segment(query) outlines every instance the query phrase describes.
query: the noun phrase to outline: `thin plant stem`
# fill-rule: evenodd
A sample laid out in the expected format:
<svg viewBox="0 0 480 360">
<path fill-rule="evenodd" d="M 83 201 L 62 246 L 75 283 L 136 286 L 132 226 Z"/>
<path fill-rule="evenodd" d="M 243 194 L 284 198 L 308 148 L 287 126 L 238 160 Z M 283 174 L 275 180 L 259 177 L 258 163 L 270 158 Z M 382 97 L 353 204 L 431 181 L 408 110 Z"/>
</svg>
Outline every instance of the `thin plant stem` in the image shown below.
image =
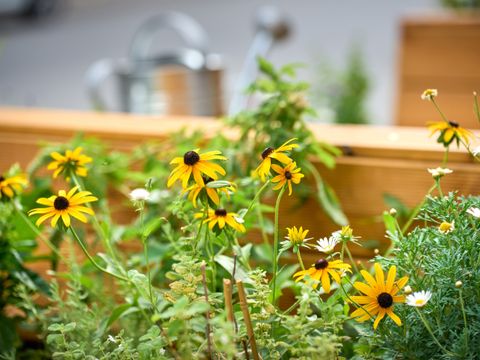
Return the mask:
<svg viewBox="0 0 480 360">
<path fill-rule="evenodd" d="M 461 308 L 462 313 L 464 322 L 465 330 L 465 345 L 468 350 L 468 336 L 469 338 L 468 331 L 468 324 L 465 309 L 463 298 L 462 290 L 460 288 L 459 291 L 459 297 Z"/>
<path fill-rule="evenodd" d="M 345 248 L 345 250 L 352 265 L 356 273 L 360 272 L 359 271 L 359 270 L 348 247 L 348 246 L 344 240 L 343 244 Z M 343 262 L 343 259 L 342 260 Z"/>
<path fill-rule="evenodd" d="M 78 243 L 82 249 L 84 253 L 93 265 L 99 270 L 120 280 L 129 282 L 129 279 L 120 275 L 115 274 L 109 271 L 98 264 L 95 260 L 89 253 L 85 246 L 74 229 L 73 227 L 69 227 L 70 230 L 75 239 Z"/>
<path fill-rule="evenodd" d="M 442 351 L 443 351 L 448 355 L 455 357 L 458 355 L 447 350 L 444 346 L 443 347 L 436 337 L 431 329 L 431 328 L 427 321 L 417 307 L 414 307 L 418 314 L 425 327 L 431 336 L 434 341 L 439 347 Z"/>
<path fill-rule="evenodd" d="M 441 110 L 433 97 L 432 96 L 431 101 L 434 105 L 436 109 L 444 121 L 449 122 L 449 121 L 442 111 Z"/>
<path fill-rule="evenodd" d="M 258 222 L 260 229 L 262 237 L 264 244 L 268 245 L 270 244 L 269 242 L 268 235 L 265 230 L 265 224 L 263 215 L 260 206 L 258 206 L 257 205 L 256 210 L 258 218 Z M 259 205 L 260 205 L 260 199 L 259 201 Z"/>
<path fill-rule="evenodd" d="M 213 358 L 212 347 L 211 331 L 210 322 L 210 311 L 207 309 L 205 316 L 206 316 L 206 332 L 207 340 L 208 358 L 211 359 Z M 207 305 L 210 305 L 208 297 L 208 289 L 206 279 L 206 267 L 205 262 L 202 262 L 201 267 L 202 277 L 202 281 L 204 289 L 204 295 Z"/>
<path fill-rule="evenodd" d="M 284 185 L 281 189 L 277 197 L 275 208 L 274 237 L 273 262 L 273 277 L 272 281 L 273 285 L 272 300 L 272 304 L 275 305 L 276 301 L 276 283 L 278 267 L 278 253 L 279 231 L 279 210 L 282 197 L 285 191 L 286 186 Z"/>
<path fill-rule="evenodd" d="M 449 156 L 449 147 L 448 145 L 445 149 L 445 150 L 442 163 L 442 167 L 445 167 L 447 164 Z"/>
<path fill-rule="evenodd" d="M 300 246 L 297 251 L 297 257 L 299 262 L 302 269 L 303 270 L 305 270 L 305 268 L 302 258 L 300 250 Z"/>
<path fill-rule="evenodd" d="M 242 217 L 245 218 L 245 217 L 253 207 L 255 204 L 259 203 L 259 199 L 264 190 L 265 190 L 270 183 L 270 180 L 267 180 L 264 184 L 259 190 L 256 194 L 253 199 L 250 203 L 246 211 L 245 212 Z"/>
<path fill-rule="evenodd" d="M 58 258 L 65 262 L 66 260 L 58 250 L 50 241 L 50 240 L 43 235 L 40 231 L 29 219 L 17 206 L 14 202 L 12 202 L 14 209 L 29 228 L 35 233 L 37 237 L 39 237 Z"/>
<path fill-rule="evenodd" d="M 407 221 L 402 228 L 402 234 L 403 236 L 410 227 L 416 216 L 417 216 L 421 209 L 424 205 L 428 196 L 432 193 L 437 186 L 435 183 L 428 191 L 427 193 L 422 200 L 415 208 Z"/>
<path fill-rule="evenodd" d="M 141 206 L 139 209 L 140 213 L 141 229 L 142 233 L 141 238 L 144 251 L 144 255 L 146 264 L 148 283 L 149 289 L 149 293 L 150 301 L 155 308 L 152 286 L 151 274 L 150 263 L 148 253 L 148 245 L 147 238 L 145 235 L 145 224 L 144 217 L 145 213 L 144 208 L 144 203 L 142 202 Z"/>
</svg>

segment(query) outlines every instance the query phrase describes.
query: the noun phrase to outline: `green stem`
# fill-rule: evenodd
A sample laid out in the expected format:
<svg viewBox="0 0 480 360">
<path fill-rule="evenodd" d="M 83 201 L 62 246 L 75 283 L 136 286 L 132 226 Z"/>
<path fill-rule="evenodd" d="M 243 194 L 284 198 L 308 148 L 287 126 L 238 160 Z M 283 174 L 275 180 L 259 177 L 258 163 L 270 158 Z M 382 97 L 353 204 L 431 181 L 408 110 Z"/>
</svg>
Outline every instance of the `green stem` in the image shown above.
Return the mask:
<svg viewBox="0 0 480 360">
<path fill-rule="evenodd" d="M 260 207 L 258 205 L 256 208 L 258 218 L 258 222 L 260 229 L 262 237 L 264 244 L 270 245 L 268 244 L 270 244 L 267 233 L 266 234 L 265 227 L 264 218 Z"/>
<path fill-rule="evenodd" d="M 61 254 L 55 246 L 51 243 L 49 239 L 44 236 L 40 231 L 30 220 L 17 206 L 12 200 L 12 202 L 13 206 L 15 210 L 28 227 L 43 241 L 45 242 L 45 243 L 54 254 L 63 261 L 67 261 L 66 260 Z"/>
<path fill-rule="evenodd" d="M 302 269 L 303 270 L 305 270 L 304 264 L 302 258 L 300 251 L 300 246 L 297 251 L 297 257 L 299 262 Z"/>
<path fill-rule="evenodd" d="M 69 227 L 70 230 L 75 239 L 78 243 L 82 249 L 84 253 L 93 265 L 99 270 L 116 278 L 120 280 L 126 281 L 129 282 L 129 279 L 120 275 L 115 274 L 110 272 L 106 269 L 99 265 L 89 253 L 85 246 L 81 240 L 78 236 L 73 227 Z"/>
<path fill-rule="evenodd" d="M 344 242 L 345 249 L 347 253 L 349 259 L 352 264 L 353 267 L 356 273 L 360 272 L 359 271 L 359 270 L 348 247 L 346 243 Z M 343 259 L 342 260 L 343 262 Z"/>
<path fill-rule="evenodd" d="M 441 344 L 436 337 L 431 329 L 431 328 L 427 321 L 417 307 L 414 307 L 418 314 L 425 327 L 431 336 L 434 341 L 439 347 L 442 351 L 443 351 L 448 355 L 455 357 L 458 355 L 449 351 L 444 347 Z"/>
<path fill-rule="evenodd" d="M 432 96 L 431 101 L 434 105 L 436 109 L 437 110 L 444 121 L 449 122 L 449 120 L 447 118 L 440 109 L 434 98 Z"/>
<path fill-rule="evenodd" d="M 270 180 L 267 180 L 264 184 L 259 190 L 256 194 L 252 201 L 250 203 L 246 211 L 243 215 L 242 217 L 245 218 L 245 217 L 257 202 L 259 202 L 259 198 L 263 192 L 270 183 Z"/>
<path fill-rule="evenodd" d="M 275 210 L 274 235 L 273 263 L 273 280 L 272 278 L 273 285 L 272 304 L 275 305 L 276 301 L 276 283 L 278 267 L 278 253 L 279 231 L 279 211 L 281 199 L 285 191 L 286 186 L 284 185 L 281 189 L 279 193 L 276 201 Z"/>
<path fill-rule="evenodd" d="M 144 205 L 142 202 L 142 205 L 140 209 L 140 215 L 142 234 L 142 242 L 144 250 L 144 255 L 146 264 L 148 283 L 149 289 L 149 293 L 150 301 L 155 308 L 153 294 L 151 276 L 150 261 L 149 263 L 148 248 L 147 238 L 145 235 L 144 209 Z"/>
<path fill-rule="evenodd" d="M 434 190 L 437 186 L 435 183 L 429 190 L 422 200 L 420 204 L 416 206 L 414 210 L 405 224 L 402 229 L 402 234 L 406 233 L 410 227 L 415 218 L 418 214 L 425 203 L 427 198 Z"/>
<path fill-rule="evenodd" d="M 449 147 L 448 145 L 445 149 L 444 155 L 442 163 L 442 167 L 446 167 L 448 161 L 449 155 Z"/>
<path fill-rule="evenodd" d="M 468 331 L 468 325 L 467 320 L 464 303 L 461 289 L 459 289 L 459 297 L 462 313 L 464 322 L 465 330 L 465 344 L 467 350 L 468 348 L 468 336 L 469 338 Z"/>
</svg>

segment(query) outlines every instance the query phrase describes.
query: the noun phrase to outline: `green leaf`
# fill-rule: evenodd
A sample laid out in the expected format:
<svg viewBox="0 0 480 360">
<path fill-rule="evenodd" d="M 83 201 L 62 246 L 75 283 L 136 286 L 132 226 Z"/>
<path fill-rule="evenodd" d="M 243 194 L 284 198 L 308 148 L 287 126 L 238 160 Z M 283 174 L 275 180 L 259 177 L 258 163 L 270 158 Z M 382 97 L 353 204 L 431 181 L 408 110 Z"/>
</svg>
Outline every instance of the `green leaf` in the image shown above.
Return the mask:
<svg viewBox="0 0 480 360">
<path fill-rule="evenodd" d="M 63 330 L 64 326 L 63 324 L 53 324 L 48 327 L 48 331 L 56 332 L 61 331 Z"/>
<path fill-rule="evenodd" d="M 322 207 L 329 217 L 337 224 L 341 226 L 344 226 L 348 224 L 348 220 L 346 216 L 343 212 L 340 205 L 339 201 L 334 192 L 333 189 L 320 178 L 317 178 L 317 196 Z"/>
<path fill-rule="evenodd" d="M 96 336 L 100 337 L 104 334 L 107 329 L 109 329 L 112 324 L 119 319 L 125 316 L 139 311 L 139 309 L 131 304 L 123 304 L 118 306 L 114 308 L 110 316 L 102 322 L 99 328 L 96 332 Z"/>
<path fill-rule="evenodd" d="M 216 180 L 218 181 L 212 181 L 207 183 L 206 186 L 206 187 L 211 188 L 222 188 L 232 186 L 232 183 L 228 181 L 220 180 Z"/>
<path fill-rule="evenodd" d="M 233 259 L 224 255 L 216 255 L 214 259 L 218 264 L 222 266 L 225 270 L 231 274 L 233 273 L 234 266 L 234 262 Z M 235 271 L 235 280 L 242 280 L 244 283 L 253 284 L 252 280 L 249 278 L 247 273 L 245 269 L 241 265 L 239 261 L 236 262 Z"/>
<path fill-rule="evenodd" d="M 266 75 L 270 76 L 272 79 L 276 80 L 278 77 L 278 75 L 273 65 L 265 59 L 261 57 L 259 57 L 257 58 L 258 62 L 260 71 Z"/>
<path fill-rule="evenodd" d="M 386 211 L 384 211 L 383 215 L 383 219 L 385 226 L 386 230 L 392 234 L 394 234 L 396 231 L 396 219 Z"/>
<path fill-rule="evenodd" d="M 162 218 L 154 218 L 153 220 L 148 223 L 143 234 L 143 236 L 145 239 L 149 237 L 150 235 L 161 227 L 161 225 L 164 221 L 164 219 Z"/>
<path fill-rule="evenodd" d="M 66 324 L 63 329 L 63 332 L 68 332 L 72 331 L 76 328 L 76 324 L 75 322 L 71 322 L 71 323 Z"/>
</svg>

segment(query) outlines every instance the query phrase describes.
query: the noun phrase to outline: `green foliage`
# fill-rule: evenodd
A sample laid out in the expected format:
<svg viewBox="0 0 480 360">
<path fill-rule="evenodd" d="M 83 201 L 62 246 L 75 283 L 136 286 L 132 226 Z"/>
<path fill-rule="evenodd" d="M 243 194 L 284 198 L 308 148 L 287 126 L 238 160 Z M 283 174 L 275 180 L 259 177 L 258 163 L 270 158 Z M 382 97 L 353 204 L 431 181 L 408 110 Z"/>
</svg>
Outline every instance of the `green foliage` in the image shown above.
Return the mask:
<svg viewBox="0 0 480 360">
<path fill-rule="evenodd" d="M 403 327 L 397 327 L 389 323 L 382 323 L 372 339 L 377 346 L 384 351 L 383 358 L 397 358 L 401 355 L 404 359 L 452 359 L 456 358 L 469 359 L 477 358 L 480 345 L 480 294 L 477 287 L 480 282 L 480 245 L 478 234 L 480 227 L 478 219 L 467 213 L 467 209 L 480 207 L 480 197 L 457 197 L 453 192 L 444 197 L 429 197 L 417 218 L 426 225 L 417 227 L 406 236 L 402 236 L 397 232 L 390 233 L 394 246 L 394 257 L 380 259 L 387 265 L 396 265 L 400 272 L 410 277 L 409 284 L 414 291 L 430 290 L 433 296 L 426 306 L 419 309 L 428 322 L 438 340 L 450 353 L 443 351 L 436 343 L 422 322 L 414 308 L 405 305 L 396 307 L 398 314 L 403 320 Z M 439 226 L 443 221 L 454 222 L 454 231 L 445 234 L 439 231 Z M 459 280 L 464 284 L 457 288 L 455 284 Z M 465 311 L 461 310 L 463 301 Z"/>
<path fill-rule="evenodd" d="M 315 92 L 316 96 L 315 100 L 320 104 L 318 105 L 332 110 L 334 123 L 345 124 L 366 124 L 369 122 L 365 106 L 366 99 L 370 88 L 369 79 L 366 71 L 361 52 L 357 46 L 351 52 L 348 58 L 346 69 L 342 72 L 333 69 L 325 64 L 321 70 L 321 78 Z"/>
<path fill-rule="evenodd" d="M 441 2 L 444 7 L 456 9 L 475 9 L 480 7 L 480 1 L 478 0 L 441 0 Z"/>
</svg>

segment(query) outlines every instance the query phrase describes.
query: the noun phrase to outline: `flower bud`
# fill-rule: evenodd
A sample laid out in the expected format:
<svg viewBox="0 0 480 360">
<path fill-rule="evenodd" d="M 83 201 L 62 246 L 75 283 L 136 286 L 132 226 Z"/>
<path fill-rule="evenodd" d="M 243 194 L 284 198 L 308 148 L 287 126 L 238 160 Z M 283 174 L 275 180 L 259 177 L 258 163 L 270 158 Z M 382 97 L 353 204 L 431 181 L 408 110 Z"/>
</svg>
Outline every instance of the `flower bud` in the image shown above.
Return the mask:
<svg viewBox="0 0 480 360">
<path fill-rule="evenodd" d="M 389 214 L 394 217 L 397 215 L 397 210 L 395 208 L 391 208 L 389 211 Z"/>
<path fill-rule="evenodd" d="M 413 292 L 412 288 L 408 285 L 406 287 L 405 285 L 404 292 L 407 296 L 408 295 L 412 293 Z"/>
<path fill-rule="evenodd" d="M 374 249 L 374 253 L 375 255 L 379 255 L 380 252 L 379 249 L 375 248 L 377 249 Z"/>
<path fill-rule="evenodd" d="M 461 288 L 463 285 L 462 280 L 461 282 L 460 280 L 456 282 L 455 285 L 456 288 Z"/>
</svg>

